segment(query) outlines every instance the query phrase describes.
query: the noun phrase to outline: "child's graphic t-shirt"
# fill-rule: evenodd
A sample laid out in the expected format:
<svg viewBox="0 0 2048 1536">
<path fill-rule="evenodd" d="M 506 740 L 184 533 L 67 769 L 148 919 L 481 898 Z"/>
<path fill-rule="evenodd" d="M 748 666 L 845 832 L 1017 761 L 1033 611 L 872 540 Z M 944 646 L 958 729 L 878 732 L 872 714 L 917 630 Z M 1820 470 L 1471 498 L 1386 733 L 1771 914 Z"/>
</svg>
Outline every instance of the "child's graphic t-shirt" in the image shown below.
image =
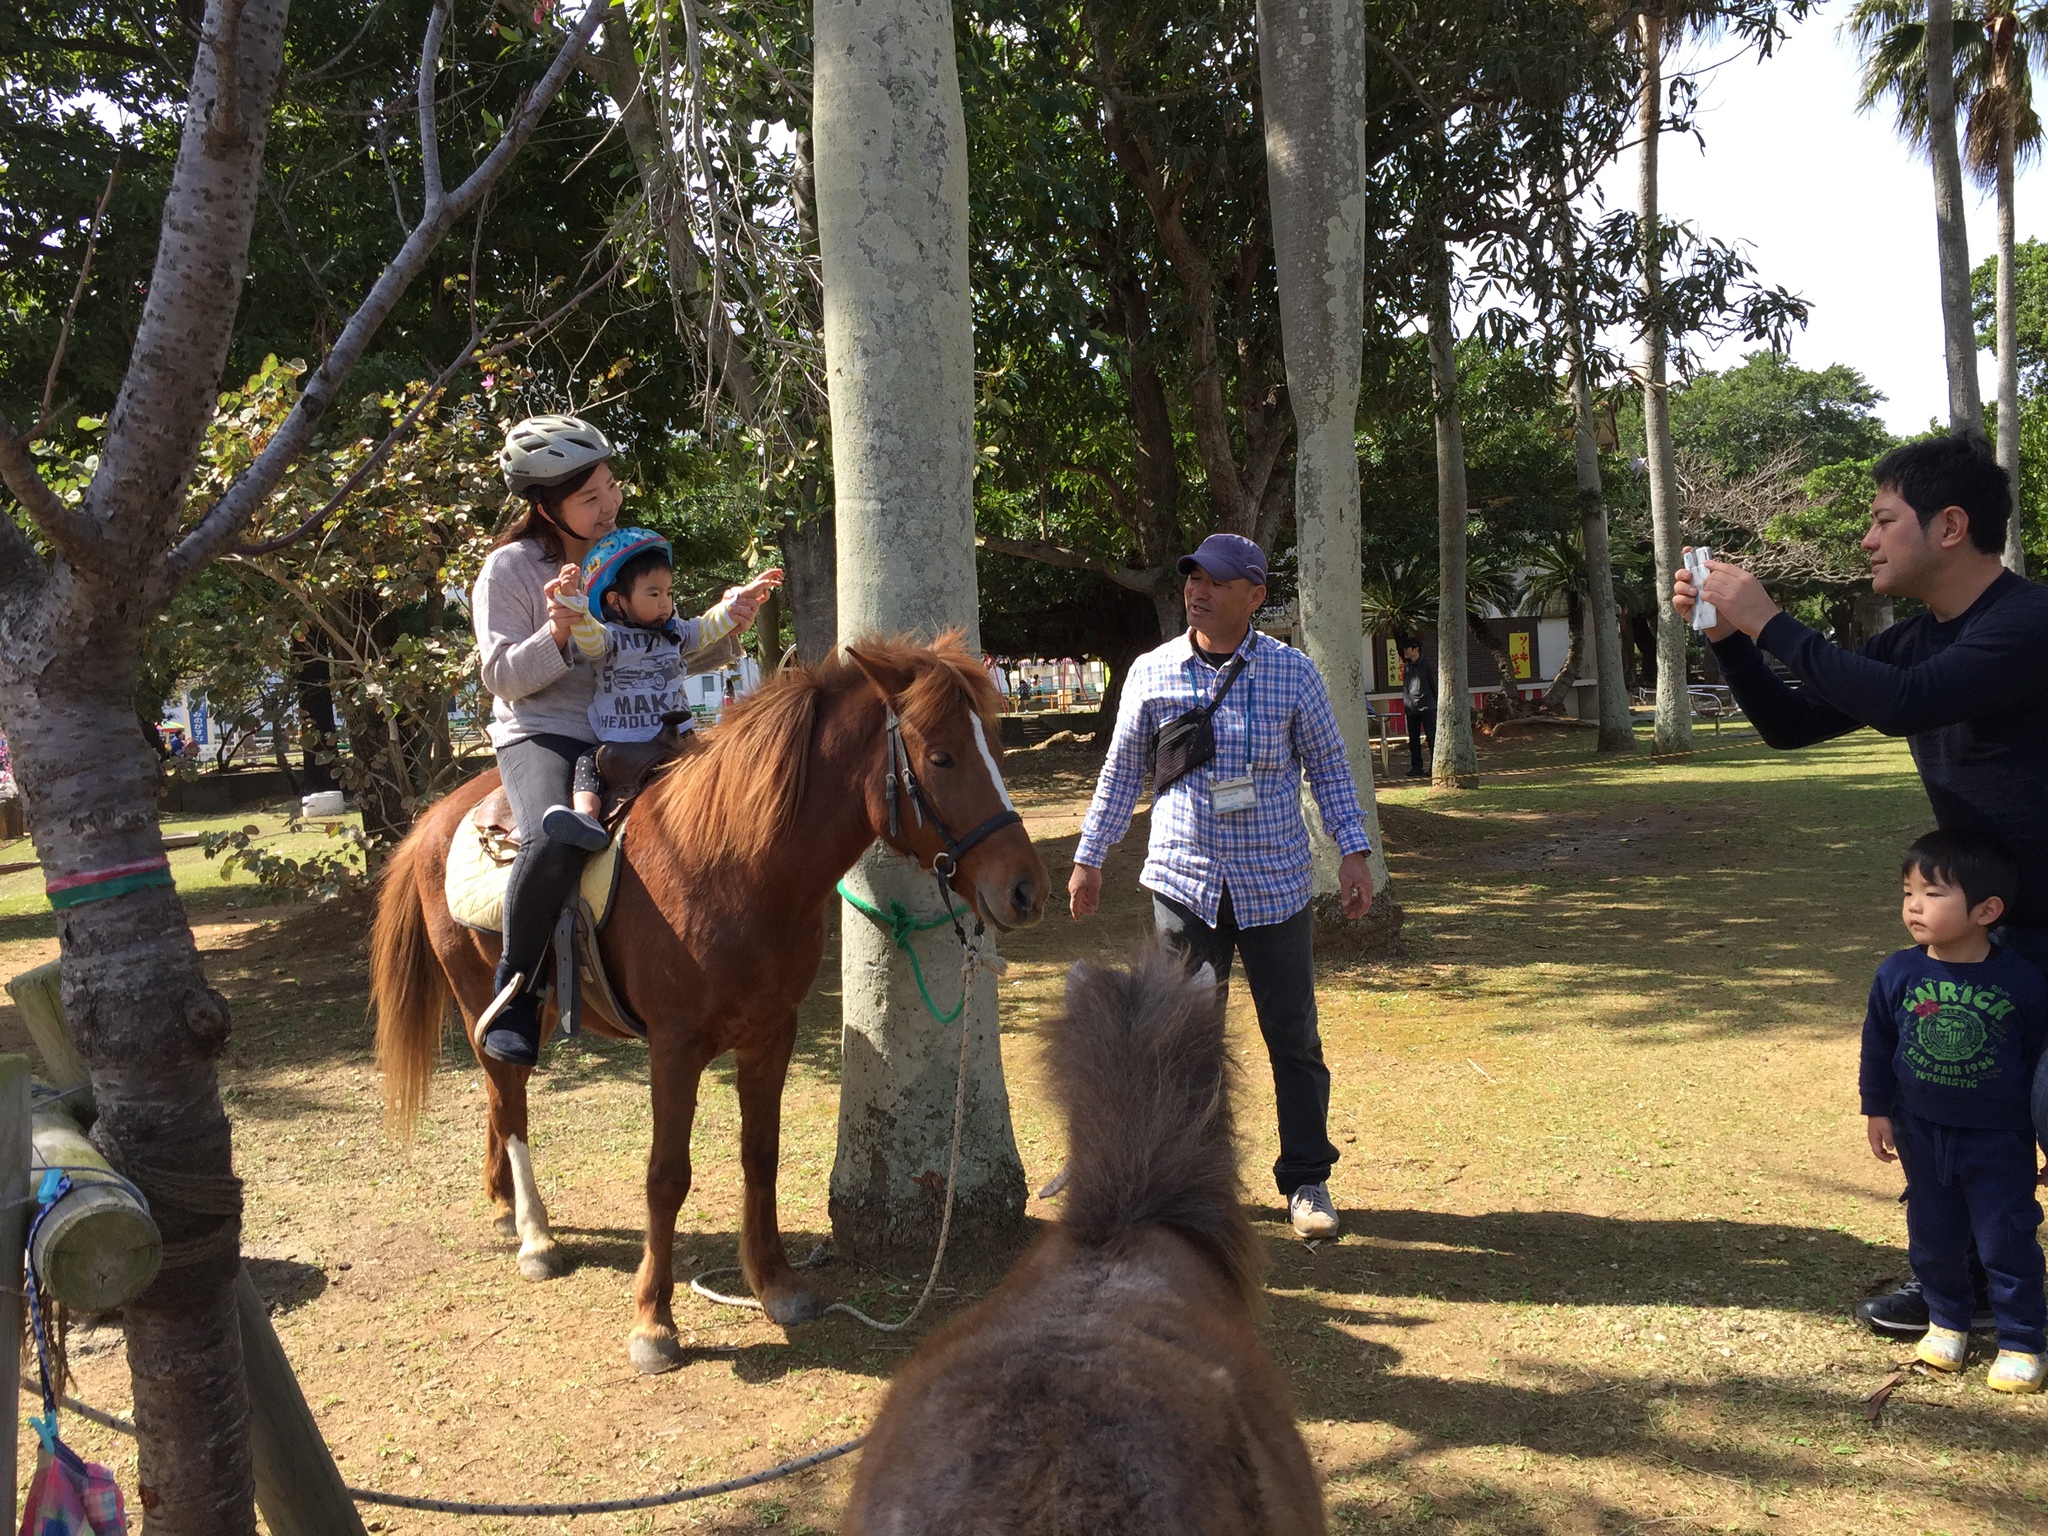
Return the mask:
<svg viewBox="0 0 2048 1536">
<path fill-rule="evenodd" d="M 664 714 L 688 711 L 682 687 L 686 674 L 684 655 L 709 647 L 738 626 L 727 605 L 720 604 L 695 620 L 672 619 L 659 629 L 596 620 L 585 608 L 571 629 L 578 648 L 597 668 L 598 680 L 589 710 L 590 726 L 598 742 L 649 741 L 661 732 Z M 582 606 L 582 599 L 572 593 L 559 599 L 568 607 Z M 678 729 L 689 730 L 693 722 L 685 720 Z"/>
<path fill-rule="evenodd" d="M 2048 980 L 2030 961 L 1996 945 L 1984 962 L 1954 963 L 1935 960 L 1918 947 L 1895 952 L 1879 968 L 1871 990 L 1863 1031 L 1860 1083 L 1863 1114 L 1888 1117 L 1898 1108 L 1939 1124 L 1986 1129 L 2032 1129 L 2028 1101 L 2033 1073 L 2048 1035 Z"/>
</svg>

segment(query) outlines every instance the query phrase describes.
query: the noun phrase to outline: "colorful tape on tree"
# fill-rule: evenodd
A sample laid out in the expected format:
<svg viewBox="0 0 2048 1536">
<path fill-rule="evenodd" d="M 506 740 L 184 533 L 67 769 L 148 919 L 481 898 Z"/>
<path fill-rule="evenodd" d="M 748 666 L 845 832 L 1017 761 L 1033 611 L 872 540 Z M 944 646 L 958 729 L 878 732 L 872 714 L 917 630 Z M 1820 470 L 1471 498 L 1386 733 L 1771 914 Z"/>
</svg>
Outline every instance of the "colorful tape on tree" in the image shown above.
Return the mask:
<svg viewBox="0 0 2048 1536">
<path fill-rule="evenodd" d="M 46 895 L 52 907 L 60 910 L 92 902 L 111 899 L 147 889 L 173 885 L 167 855 L 55 878 L 46 882 Z"/>
</svg>

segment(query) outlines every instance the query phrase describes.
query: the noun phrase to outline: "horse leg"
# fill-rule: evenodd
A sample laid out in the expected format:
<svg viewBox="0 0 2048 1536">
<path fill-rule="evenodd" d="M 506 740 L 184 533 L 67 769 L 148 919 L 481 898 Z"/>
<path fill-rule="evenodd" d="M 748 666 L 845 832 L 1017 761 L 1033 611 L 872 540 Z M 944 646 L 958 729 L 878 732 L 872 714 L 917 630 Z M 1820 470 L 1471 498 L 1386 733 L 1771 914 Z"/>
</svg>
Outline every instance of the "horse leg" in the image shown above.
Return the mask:
<svg viewBox="0 0 2048 1536">
<path fill-rule="evenodd" d="M 520 1244 L 516 1262 L 522 1278 L 537 1282 L 559 1277 L 568 1266 L 550 1231 L 548 1215 L 533 1172 L 528 1131 L 527 1070 L 481 1057 L 490 1105 L 490 1134 L 487 1148 L 486 1187 L 499 1211 L 493 1226 L 501 1235 L 516 1236 Z"/>
<path fill-rule="evenodd" d="M 701 1075 L 709 1060 L 708 1049 L 696 1031 L 681 1039 L 682 1027 L 651 1027 L 649 1040 L 653 1133 L 646 1178 L 647 1218 L 643 1259 L 635 1281 L 636 1322 L 629 1340 L 629 1358 L 642 1374 L 658 1374 L 678 1368 L 685 1361 L 673 1317 L 674 1270 L 673 1253 L 677 1216 L 691 1185 L 690 1141 Z"/>
<path fill-rule="evenodd" d="M 785 1325 L 816 1319 L 820 1308 L 790 1265 L 777 1222 L 776 1201 L 781 1101 L 798 1022 L 794 1012 L 772 1038 L 736 1051 L 736 1080 L 741 1113 L 741 1156 L 744 1179 L 741 1255 L 745 1278 L 770 1319 Z"/>
</svg>

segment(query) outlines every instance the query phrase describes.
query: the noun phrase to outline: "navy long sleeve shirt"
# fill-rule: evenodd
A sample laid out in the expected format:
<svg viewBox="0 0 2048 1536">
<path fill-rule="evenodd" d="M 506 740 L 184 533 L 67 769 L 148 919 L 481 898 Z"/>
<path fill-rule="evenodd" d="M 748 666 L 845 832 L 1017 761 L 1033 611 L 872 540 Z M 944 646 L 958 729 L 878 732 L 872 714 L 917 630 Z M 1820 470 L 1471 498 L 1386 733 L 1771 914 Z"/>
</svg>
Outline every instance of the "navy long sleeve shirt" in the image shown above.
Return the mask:
<svg viewBox="0 0 2048 1536">
<path fill-rule="evenodd" d="M 1889 1117 L 1898 1108 L 1940 1124 L 1986 1129 L 2032 1129 L 2028 1098 L 2034 1071 L 2048 1033 L 2048 980 L 2030 961 L 1996 946 L 1984 961 L 1972 963 L 1939 962 L 1917 947 L 1895 952 L 1879 969 L 1871 989 L 1863 1030 L 1859 1089 L 1863 1114 Z"/>
<path fill-rule="evenodd" d="M 1855 652 L 1839 647 L 1783 612 L 1769 620 L 1757 641 L 1802 680 L 1803 688 L 1790 689 L 1771 670 L 1755 644 L 1739 633 L 1714 644 L 1717 659 L 1737 701 L 1769 746 L 1796 749 L 1867 725 L 1885 734 L 1907 737 L 1939 827 L 1987 831 L 2003 839 L 2019 864 L 2020 888 L 2008 919 L 2019 927 L 2048 930 L 2048 588 L 2003 572 L 1967 611 L 1945 622 L 1924 611 L 1881 632 Z"/>
</svg>

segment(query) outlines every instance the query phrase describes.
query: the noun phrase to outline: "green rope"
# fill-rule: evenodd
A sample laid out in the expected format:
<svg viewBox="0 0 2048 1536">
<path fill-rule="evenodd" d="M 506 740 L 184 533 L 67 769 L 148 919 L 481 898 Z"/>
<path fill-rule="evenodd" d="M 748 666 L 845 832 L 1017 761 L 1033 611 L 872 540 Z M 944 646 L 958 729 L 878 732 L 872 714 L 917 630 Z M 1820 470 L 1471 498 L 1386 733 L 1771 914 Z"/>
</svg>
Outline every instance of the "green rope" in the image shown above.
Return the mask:
<svg viewBox="0 0 2048 1536">
<path fill-rule="evenodd" d="M 918 956 L 910 940 L 917 933 L 932 930 L 969 914 L 971 909 L 964 906 L 937 918 L 918 921 L 899 900 L 891 898 L 887 914 L 852 893 L 842 879 L 837 886 L 839 896 L 865 916 L 888 927 L 895 947 L 908 954 L 919 990 L 929 1013 L 940 1025 L 950 1024 L 960 1017 L 967 1000 L 969 988 L 964 975 L 961 998 L 950 1012 L 940 1013 L 927 985 Z"/>
</svg>

